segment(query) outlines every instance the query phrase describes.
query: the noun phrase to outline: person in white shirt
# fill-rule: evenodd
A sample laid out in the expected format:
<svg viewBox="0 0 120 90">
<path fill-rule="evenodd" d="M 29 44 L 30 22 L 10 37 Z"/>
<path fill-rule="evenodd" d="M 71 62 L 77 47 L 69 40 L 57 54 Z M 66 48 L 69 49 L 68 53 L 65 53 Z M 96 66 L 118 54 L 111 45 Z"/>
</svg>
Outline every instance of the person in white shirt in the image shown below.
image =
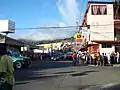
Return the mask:
<svg viewBox="0 0 120 90">
<path fill-rule="evenodd" d="M 117 52 L 117 63 L 119 63 L 119 52 Z"/>
</svg>

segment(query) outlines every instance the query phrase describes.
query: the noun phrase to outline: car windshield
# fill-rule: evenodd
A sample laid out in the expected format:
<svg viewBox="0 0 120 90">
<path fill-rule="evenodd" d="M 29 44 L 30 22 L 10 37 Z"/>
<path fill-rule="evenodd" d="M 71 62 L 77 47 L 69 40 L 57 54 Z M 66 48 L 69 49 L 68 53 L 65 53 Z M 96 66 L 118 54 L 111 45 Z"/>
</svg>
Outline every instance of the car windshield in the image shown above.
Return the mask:
<svg viewBox="0 0 120 90">
<path fill-rule="evenodd" d="M 54 54 L 51 56 L 59 56 L 59 54 Z"/>
<path fill-rule="evenodd" d="M 12 51 L 12 55 L 16 57 L 20 56 L 20 52 Z"/>
</svg>

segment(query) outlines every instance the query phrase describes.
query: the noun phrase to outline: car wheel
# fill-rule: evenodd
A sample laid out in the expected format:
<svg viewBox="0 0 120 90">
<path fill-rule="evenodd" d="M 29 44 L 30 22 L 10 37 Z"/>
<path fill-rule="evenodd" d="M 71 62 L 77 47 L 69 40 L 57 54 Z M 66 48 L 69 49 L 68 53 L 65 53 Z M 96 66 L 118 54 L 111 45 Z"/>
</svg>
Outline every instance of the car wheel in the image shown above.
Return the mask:
<svg viewBox="0 0 120 90">
<path fill-rule="evenodd" d="M 15 68 L 17 69 L 21 69 L 22 67 L 22 63 L 20 61 L 16 61 L 18 62 L 15 62 Z"/>
</svg>

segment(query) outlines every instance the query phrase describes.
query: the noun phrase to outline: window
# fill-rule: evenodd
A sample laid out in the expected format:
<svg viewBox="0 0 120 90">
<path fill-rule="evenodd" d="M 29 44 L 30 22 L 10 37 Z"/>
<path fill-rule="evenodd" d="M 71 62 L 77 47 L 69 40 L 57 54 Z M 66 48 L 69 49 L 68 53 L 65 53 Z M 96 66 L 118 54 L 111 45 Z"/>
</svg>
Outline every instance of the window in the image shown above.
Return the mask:
<svg viewBox="0 0 120 90">
<path fill-rule="evenodd" d="M 106 15 L 107 13 L 107 6 L 105 5 L 92 5 L 91 8 L 92 15 Z"/>
<path fill-rule="evenodd" d="M 112 48 L 112 45 L 110 44 L 102 44 L 102 48 Z"/>
</svg>

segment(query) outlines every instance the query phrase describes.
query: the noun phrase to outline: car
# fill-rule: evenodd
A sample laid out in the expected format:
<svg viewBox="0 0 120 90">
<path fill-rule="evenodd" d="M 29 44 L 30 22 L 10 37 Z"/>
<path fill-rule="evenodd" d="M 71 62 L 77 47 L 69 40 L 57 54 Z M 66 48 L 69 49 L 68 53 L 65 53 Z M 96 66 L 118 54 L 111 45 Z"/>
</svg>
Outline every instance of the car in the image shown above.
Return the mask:
<svg viewBox="0 0 120 90">
<path fill-rule="evenodd" d="M 59 54 L 52 54 L 51 56 L 51 60 L 55 60 L 54 61 L 60 60 L 60 58 Z"/>
<path fill-rule="evenodd" d="M 72 56 L 72 52 L 68 52 L 65 56 L 65 59 L 68 60 L 73 60 Z"/>
<path fill-rule="evenodd" d="M 29 67 L 31 64 L 31 59 L 29 57 L 25 57 L 20 55 L 20 52 L 16 51 L 8 51 L 8 52 L 12 59 L 14 63 L 14 68 L 16 69 L 20 69 L 24 67 Z"/>
<path fill-rule="evenodd" d="M 51 56 L 51 60 L 55 60 L 56 61 L 60 60 L 64 60 L 64 54 L 60 53 L 53 53 Z"/>
</svg>

